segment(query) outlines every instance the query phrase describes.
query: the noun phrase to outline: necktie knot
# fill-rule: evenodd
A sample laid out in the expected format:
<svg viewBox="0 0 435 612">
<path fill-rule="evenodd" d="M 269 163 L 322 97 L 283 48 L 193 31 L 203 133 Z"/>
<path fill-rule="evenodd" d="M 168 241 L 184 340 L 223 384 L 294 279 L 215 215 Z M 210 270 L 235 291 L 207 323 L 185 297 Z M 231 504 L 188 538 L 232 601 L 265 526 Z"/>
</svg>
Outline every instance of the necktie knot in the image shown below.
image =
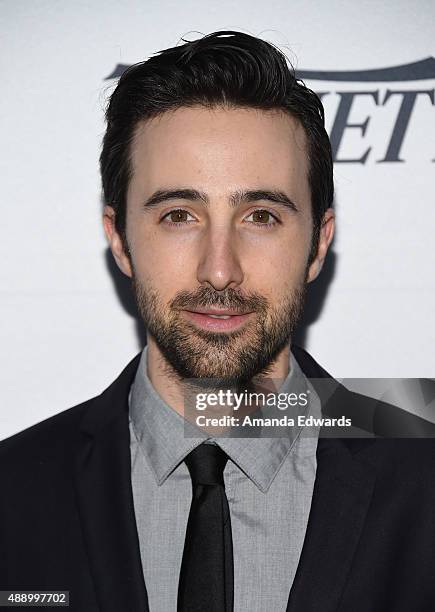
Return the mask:
<svg viewBox="0 0 435 612">
<path fill-rule="evenodd" d="M 185 458 L 185 462 L 189 470 L 193 486 L 200 485 L 224 485 L 223 473 L 228 457 L 226 453 L 218 446 L 214 444 L 203 443 L 196 448 Z"/>
</svg>

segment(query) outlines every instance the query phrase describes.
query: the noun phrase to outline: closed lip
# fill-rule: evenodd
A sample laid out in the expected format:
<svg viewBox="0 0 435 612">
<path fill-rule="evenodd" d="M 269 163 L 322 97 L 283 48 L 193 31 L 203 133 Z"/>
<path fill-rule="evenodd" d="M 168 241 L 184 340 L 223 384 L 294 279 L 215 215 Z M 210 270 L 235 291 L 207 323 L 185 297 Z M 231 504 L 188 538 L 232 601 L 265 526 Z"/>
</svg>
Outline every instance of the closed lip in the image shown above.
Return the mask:
<svg viewBox="0 0 435 612">
<path fill-rule="evenodd" d="M 241 316 L 250 313 L 250 311 L 243 312 L 232 310 L 207 309 L 198 308 L 200 309 L 192 309 L 187 311 L 192 312 L 199 314 L 212 315 L 237 316 Z"/>
</svg>

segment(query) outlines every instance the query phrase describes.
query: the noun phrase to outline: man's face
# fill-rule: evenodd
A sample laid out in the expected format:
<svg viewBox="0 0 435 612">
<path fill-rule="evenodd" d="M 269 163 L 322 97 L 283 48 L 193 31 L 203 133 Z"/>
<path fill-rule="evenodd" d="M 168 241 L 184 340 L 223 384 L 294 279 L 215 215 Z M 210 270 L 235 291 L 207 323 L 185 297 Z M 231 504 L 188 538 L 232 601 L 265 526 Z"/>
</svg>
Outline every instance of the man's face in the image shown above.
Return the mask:
<svg viewBox="0 0 435 612">
<path fill-rule="evenodd" d="M 128 191 L 126 233 L 130 257 L 123 252 L 120 239 L 113 228 L 113 212 L 108 207 L 105 222 L 114 255 L 121 269 L 132 278 L 136 298 L 149 335 L 164 358 L 180 376 L 190 378 L 218 378 L 243 383 L 266 369 L 286 347 L 302 309 L 305 285 L 318 274 L 332 235 L 333 220 L 329 219 L 329 231 L 322 230 L 318 258 L 308 267 L 312 233 L 312 220 L 305 132 L 297 121 L 280 111 L 192 107 L 178 109 L 138 125 L 132 147 L 132 176 Z"/>
</svg>

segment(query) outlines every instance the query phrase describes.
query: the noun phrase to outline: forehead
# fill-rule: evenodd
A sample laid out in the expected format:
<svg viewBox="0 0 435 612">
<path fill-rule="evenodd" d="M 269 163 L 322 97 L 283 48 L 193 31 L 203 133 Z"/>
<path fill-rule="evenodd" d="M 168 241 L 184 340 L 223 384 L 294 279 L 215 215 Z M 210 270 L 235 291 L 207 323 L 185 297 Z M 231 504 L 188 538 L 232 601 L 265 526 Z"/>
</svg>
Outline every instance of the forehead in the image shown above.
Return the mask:
<svg viewBox="0 0 435 612">
<path fill-rule="evenodd" d="M 250 108 L 205 107 L 193 106 L 166 112 L 159 116 L 139 123 L 136 128 L 131 151 L 133 174 L 132 182 L 142 182 L 150 189 L 177 184 L 186 184 L 194 181 L 207 182 L 210 187 L 221 184 L 223 180 L 229 189 L 232 185 L 239 188 L 245 183 L 250 187 L 268 184 L 283 188 L 299 185 L 302 190 L 307 189 L 308 161 L 306 135 L 300 121 L 280 110 L 267 111 Z"/>
</svg>

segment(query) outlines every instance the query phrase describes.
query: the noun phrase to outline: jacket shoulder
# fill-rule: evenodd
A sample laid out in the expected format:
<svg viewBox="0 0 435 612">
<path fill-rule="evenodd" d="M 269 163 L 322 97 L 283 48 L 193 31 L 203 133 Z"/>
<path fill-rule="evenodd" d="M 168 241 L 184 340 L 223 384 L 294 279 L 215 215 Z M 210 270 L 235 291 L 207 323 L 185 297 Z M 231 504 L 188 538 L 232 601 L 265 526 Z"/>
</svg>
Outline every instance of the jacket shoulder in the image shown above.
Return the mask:
<svg viewBox="0 0 435 612">
<path fill-rule="evenodd" d="M 68 445 L 68 441 L 72 439 L 79 428 L 80 422 L 83 416 L 96 400 L 96 398 L 92 398 L 52 416 L 13 435 L 5 439 L 0 442 L 0 465 L 4 465 L 11 462 L 15 464 L 27 458 L 33 458 L 39 455 L 51 453 L 57 449 Z"/>
<path fill-rule="evenodd" d="M 53 463 L 67 456 L 77 443 L 78 436 L 83 425 L 96 429 L 103 426 L 111 418 L 115 417 L 124 410 L 128 395 L 128 391 L 134 377 L 140 359 L 140 353 L 128 364 L 112 384 L 99 395 L 48 418 L 0 442 L 0 474 L 8 470 L 7 466 L 16 468 L 21 465 L 31 465 L 31 463 Z"/>
</svg>

